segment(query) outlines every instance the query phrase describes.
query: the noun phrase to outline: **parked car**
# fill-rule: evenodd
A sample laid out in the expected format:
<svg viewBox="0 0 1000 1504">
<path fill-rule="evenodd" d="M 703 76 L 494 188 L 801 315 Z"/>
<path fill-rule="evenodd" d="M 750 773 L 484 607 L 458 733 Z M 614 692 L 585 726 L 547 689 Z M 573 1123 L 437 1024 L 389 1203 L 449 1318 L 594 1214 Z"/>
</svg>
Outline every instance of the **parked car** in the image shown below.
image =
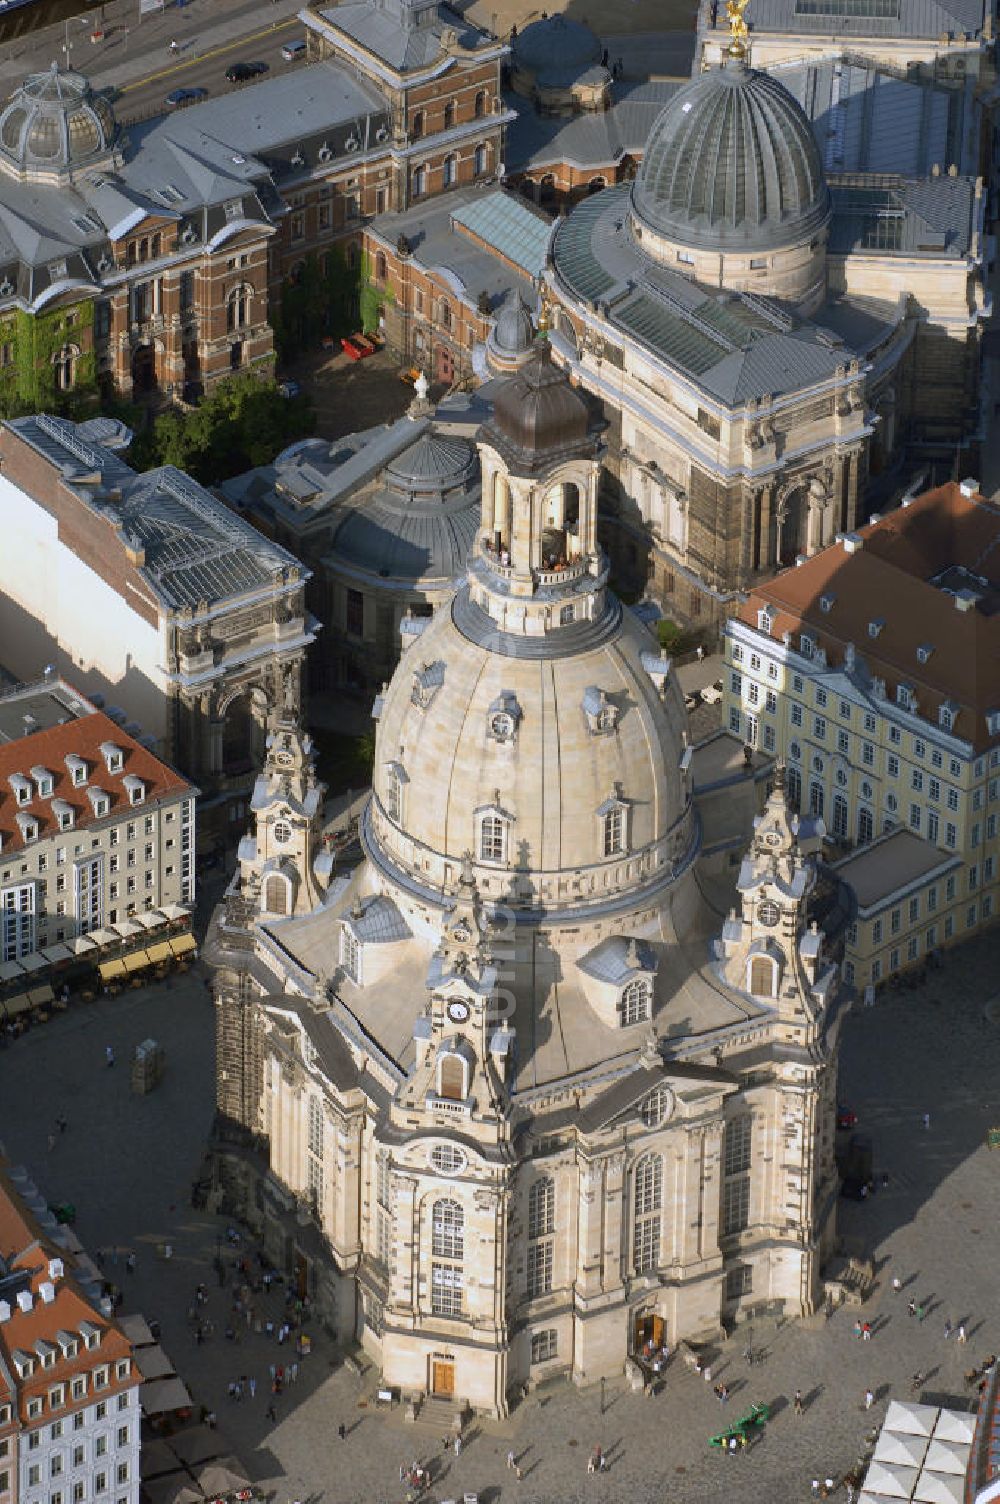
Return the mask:
<svg viewBox="0 0 1000 1504">
<path fill-rule="evenodd" d="M 239 62 L 232 65 L 226 70 L 225 78 L 227 82 L 232 83 L 246 82 L 269 71 L 268 65 L 260 61 L 255 62 Z"/>
<path fill-rule="evenodd" d="M 720 703 L 723 695 L 723 683 L 720 678 L 712 684 L 701 689 L 701 700 L 705 703 L 714 705 Z"/>
<path fill-rule="evenodd" d="M 286 379 L 279 382 L 278 387 L 279 392 L 282 397 L 289 399 L 299 396 L 301 392 L 301 386 L 299 382 L 293 379 Z"/>
<path fill-rule="evenodd" d="M 285 62 L 289 62 L 294 61 L 304 56 L 306 49 L 306 43 L 304 39 L 299 39 L 286 43 L 281 49 L 281 56 Z"/>
<path fill-rule="evenodd" d="M 356 333 L 350 336 L 346 336 L 341 339 L 342 348 L 350 360 L 357 361 L 363 359 L 375 353 L 378 347 L 374 340 L 362 333 Z"/>
<path fill-rule="evenodd" d="M 202 100 L 208 96 L 208 89 L 201 87 L 192 87 L 188 88 L 178 88 L 166 96 L 165 102 L 170 108 L 175 108 Z"/>
</svg>

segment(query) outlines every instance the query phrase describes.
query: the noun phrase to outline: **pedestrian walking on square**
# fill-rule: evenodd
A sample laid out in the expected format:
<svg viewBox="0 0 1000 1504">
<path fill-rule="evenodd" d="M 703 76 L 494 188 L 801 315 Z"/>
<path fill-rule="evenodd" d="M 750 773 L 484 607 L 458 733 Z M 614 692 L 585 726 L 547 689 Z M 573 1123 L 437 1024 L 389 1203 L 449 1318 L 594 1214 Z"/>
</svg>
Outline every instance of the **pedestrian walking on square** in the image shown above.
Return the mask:
<svg viewBox="0 0 1000 1504">
<path fill-rule="evenodd" d="M 273 1385 L 276 1377 L 276 1365 L 272 1363 L 269 1367 L 269 1377 Z"/>
<path fill-rule="evenodd" d="M 860 1319 L 856 1319 L 854 1326 L 854 1334 L 857 1339 L 861 1339 L 863 1332 L 863 1325 Z"/>
<path fill-rule="evenodd" d="M 134 1274 L 136 1270 L 136 1256 L 134 1252 L 130 1252 L 127 1256 L 126 1261 L 126 1271 L 131 1274 Z"/>
<path fill-rule="evenodd" d="M 50 1153 L 54 1150 L 57 1140 L 57 1136 L 55 1132 L 49 1132 L 47 1139 L 47 1149 Z"/>
<path fill-rule="evenodd" d="M 106 1054 L 106 1065 L 109 1067 L 113 1067 L 115 1063 L 115 1055 L 113 1047 L 110 1044 L 106 1046 L 105 1056 Z"/>
<path fill-rule="evenodd" d="M 298 1361 L 293 1361 L 288 1368 L 287 1374 L 289 1382 L 294 1383 L 297 1381 L 299 1366 Z"/>
<path fill-rule="evenodd" d="M 250 1376 L 248 1380 L 248 1387 L 251 1400 L 255 1399 L 256 1388 L 257 1382 L 255 1376 Z"/>
<path fill-rule="evenodd" d="M 64 1115 L 61 1113 L 56 1116 L 55 1125 L 57 1130 L 60 1134 L 64 1134 L 67 1130 L 68 1125 L 67 1120 Z"/>
<path fill-rule="evenodd" d="M 346 1440 L 346 1426 L 342 1421 L 338 1427 L 338 1435 L 341 1441 Z"/>
<path fill-rule="evenodd" d="M 915 1316 L 917 1308 L 915 1300 L 911 1297 L 907 1305 L 908 1315 L 911 1317 Z"/>
<path fill-rule="evenodd" d="M 964 1345 L 967 1341 L 967 1333 L 965 1323 L 961 1322 L 958 1327 L 957 1338 L 957 1343 Z"/>
<path fill-rule="evenodd" d="M 944 1326 L 944 1337 L 946 1341 L 950 1339 L 953 1331 L 953 1327 L 950 1319 L 946 1319 Z"/>
<path fill-rule="evenodd" d="M 276 1423 L 277 1417 L 276 1407 L 273 1399 L 268 1406 L 266 1412 L 266 1418 L 273 1423 Z"/>
<path fill-rule="evenodd" d="M 864 1410 L 870 1410 L 874 1402 L 874 1394 L 870 1387 L 866 1389 L 864 1399 Z"/>
<path fill-rule="evenodd" d="M 893 1293 L 897 1294 L 901 1292 L 902 1284 L 901 1280 L 898 1276 L 894 1276 L 892 1280 L 892 1285 Z"/>
<path fill-rule="evenodd" d="M 922 1304 L 918 1304 L 916 1312 L 919 1324 L 923 1322 L 927 1314 L 925 1306 Z"/>
<path fill-rule="evenodd" d="M 794 1414 L 801 1417 L 804 1413 L 803 1397 L 801 1390 L 797 1389 L 794 1395 Z"/>
<path fill-rule="evenodd" d="M 929 1130 L 930 1126 L 930 1113 L 926 1111 L 923 1115 L 923 1126 L 925 1130 Z"/>
<path fill-rule="evenodd" d="M 862 1337 L 863 1341 L 870 1341 L 873 1335 L 870 1323 L 864 1321 L 862 1328 Z"/>
<path fill-rule="evenodd" d="M 457 1434 L 454 1439 L 454 1454 L 456 1458 L 460 1456 L 463 1444 L 461 1434 Z"/>
<path fill-rule="evenodd" d="M 711 1367 L 707 1364 L 702 1371 L 702 1376 L 706 1383 L 711 1383 Z"/>
<path fill-rule="evenodd" d="M 402 1486 L 406 1479 L 406 1467 L 404 1463 L 399 1464 L 399 1481 Z"/>
</svg>

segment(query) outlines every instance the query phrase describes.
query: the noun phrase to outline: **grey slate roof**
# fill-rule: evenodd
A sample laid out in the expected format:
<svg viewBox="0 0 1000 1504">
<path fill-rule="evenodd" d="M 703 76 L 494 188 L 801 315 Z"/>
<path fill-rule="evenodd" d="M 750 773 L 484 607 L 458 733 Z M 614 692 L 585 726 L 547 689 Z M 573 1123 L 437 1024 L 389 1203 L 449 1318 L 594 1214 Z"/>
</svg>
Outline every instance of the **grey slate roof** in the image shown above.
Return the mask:
<svg viewBox="0 0 1000 1504">
<path fill-rule="evenodd" d="M 361 901 L 362 913 L 358 916 L 351 914 L 344 920 L 360 942 L 374 944 L 394 942 L 409 939 L 411 932 L 395 903 L 383 894 Z"/>
<path fill-rule="evenodd" d="M 600 67 L 603 46 L 589 26 L 559 13 L 530 22 L 513 40 L 511 45 L 513 65 L 529 70 L 540 85 L 554 88 L 565 87 L 584 80 L 592 73 L 607 75 Z"/>
<path fill-rule="evenodd" d="M 733 406 L 771 394 L 789 393 L 834 377 L 848 354 L 861 352 L 846 344 L 851 325 L 843 298 L 818 311 L 814 323 L 797 321 L 784 307 L 763 298 L 708 289 L 646 257 L 628 232 L 629 188 L 618 187 L 582 201 L 558 227 L 552 250 L 558 277 L 580 300 L 599 303 L 608 319 L 672 365 L 694 378 L 708 394 Z M 886 335 L 902 313 L 867 301 L 859 321 L 866 347 Z"/>
<path fill-rule="evenodd" d="M 876 188 L 832 186 L 835 211 L 829 249 L 842 253 L 866 250 L 888 255 L 901 254 L 910 257 L 924 255 L 964 257 L 970 253 L 977 216 L 974 184 L 969 178 L 942 176 L 913 180 L 899 179 L 896 185 Z"/>
<path fill-rule="evenodd" d="M 639 970 L 649 972 L 656 970 L 656 954 L 645 941 L 633 942 L 629 937 L 622 935 L 607 936 L 578 961 L 579 968 L 596 980 L 614 985 L 622 985 L 635 975 Z M 633 943 L 635 944 L 635 957 L 631 956 Z"/>
<path fill-rule="evenodd" d="M 936 163 L 944 170 L 952 163 L 974 176 L 978 169 L 979 136 L 975 81 L 970 77 L 956 84 L 913 75 L 905 78 L 868 60 L 841 55 L 810 62 L 802 61 L 773 67 L 770 72 L 794 95 L 810 118 L 827 174 L 869 172 L 918 176 L 929 174 Z"/>
<path fill-rule="evenodd" d="M 626 87 L 616 86 L 616 96 L 608 111 L 582 112 L 572 116 L 548 116 L 537 114 L 523 98 L 509 94 L 506 99 L 508 108 L 517 110 L 517 119 L 507 128 L 505 161 L 511 171 L 543 168 L 563 161 L 583 170 L 611 166 L 627 153 L 640 153 L 644 148 L 655 121 L 668 99 L 681 87 L 681 83 L 658 81 Z"/>
<path fill-rule="evenodd" d="M 144 550 L 145 560 L 139 571 L 166 609 L 217 602 L 280 583 L 286 569 L 294 570 L 296 579 L 304 576 L 297 559 L 236 516 L 194 480 L 170 465 L 138 475 L 108 448 L 82 442 L 70 421 L 43 415 L 10 420 L 8 426 L 57 469 L 87 508 L 112 523 L 125 545 Z"/>
<path fill-rule="evenodd" d="M 485 40 L 485 34 L 457 13 L 442 4 L 414 4 L 399 0 L 355 0 L 319 12 L 328 25 L 341 31 L 366 51 L 370 52 L 395 71 L 406 72 L 423 69 L 434 63 L 441 53 L 441 36 L 446 27 L 454 30 L 464 46 L 473 47 Z"/>
<path fill-rule="evenodd" d="M 937 41 L 942 34 L 955 35 L 961 32 L 977 38 L 982 30 L 986 0 L 852 0 L 770 0 L 754 0 L 751 32 L 835 35 L 839 37 L 896 36 L 921 37 Z"/>
</svg>

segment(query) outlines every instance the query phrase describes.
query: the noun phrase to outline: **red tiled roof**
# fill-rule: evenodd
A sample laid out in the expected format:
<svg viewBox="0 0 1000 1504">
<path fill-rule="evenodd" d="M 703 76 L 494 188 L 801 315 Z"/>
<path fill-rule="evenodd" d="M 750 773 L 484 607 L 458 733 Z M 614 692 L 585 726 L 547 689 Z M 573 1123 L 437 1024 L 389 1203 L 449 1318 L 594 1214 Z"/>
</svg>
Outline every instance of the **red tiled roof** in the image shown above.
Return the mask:
<svg viewBox="0 0 1000 1504">
<path fill-rule="evenodd" d="M 84 829 L 98 820 L 86 789 L 104 791 L 109 797 L 109 814 L 101 817 L 102 821 L 120 815 L 131 806 L 124 778 L 130 774 L 141 778 L 146 785 L 144 804 L 152 804 L 169 796 L 194 790 L 186 780 L 128 735 L 103 712 L 96 712 L 0 745 L 0 860 L 25 845 L 16 815 L 19 811 L 32 815 L 39 824 L 38 840 L 59 833 L 58 821 L 51 808 L 52 798 L 66 802 L 74 811 L 74 829 Z M 30 778 L 31 767 L 44 766 L 53 777 L 52 797 L 40 798 L 35 791 L 30 802 L 19 806 L 9 780 L 13 773 Z M 69 755 L 77 755 L 89 764 L 86 784 L 75 788 L 64 760 Z M 121 772 L 109 774 L 100 746 L 109 741 L 124 752 Z"/>
<path fill-rule="evenodd" d="M 955 597 L 929 581 L 952 565 L 1000 585 L 1000 509 L 982 498 L 965 496 L 957 483 L 927 493 L 859 531 L 863 544 L 851 554 L 839 542 L 754 589 L 736 615 L 755 629 L 760 608 L 772 606 L 771 637 L 797 636 L 804 626 L 811 630 L 833 666 L 842 665 L 846 645 L 852 644 L 873 675 L 885 679 L 887 699 L 894 700 L 898 684 L 913 685 L 920 714 L 936 723 L 939 707 L 947 700 L 958 708 L 953 733 L 980 749 L 1000 739 L 988 733 L 985 713 L 1000 708 L 1000 610 L 958 609 Z M 869 634 L 869 624 L 879 618 L 885 623 L 875 638 Z M 932 648 L 926 663 L 918 659 L 918 648 Z"/>
</svg>

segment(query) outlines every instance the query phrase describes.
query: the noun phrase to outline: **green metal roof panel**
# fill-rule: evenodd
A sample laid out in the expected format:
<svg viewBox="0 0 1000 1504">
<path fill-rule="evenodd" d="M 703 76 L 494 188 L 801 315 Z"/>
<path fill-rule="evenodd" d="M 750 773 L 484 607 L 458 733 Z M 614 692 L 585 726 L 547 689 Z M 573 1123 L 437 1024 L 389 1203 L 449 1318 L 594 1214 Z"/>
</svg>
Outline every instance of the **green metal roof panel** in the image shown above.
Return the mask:
<svg viewBox="0 0 1000 1504">
<path fill-rule="evenodd" d="M 640 292 L 617 310 L 619 322 L 641 339 L 649 343 L 661 354 L 697 376 L 714 367 L 729 351 L 726 346 L 712 338 L 709 333 L 681 316 L 659 301 Z"/>
<path fill-rule="evenodd" d="M 455 210 L 452 216 L 453 221 L 488 246 L 497 254 L 512 263 L 533 279 L 539 276 L 544 267 L 552 225 L 511 195 L 496 190 Z"/>
</svg>

